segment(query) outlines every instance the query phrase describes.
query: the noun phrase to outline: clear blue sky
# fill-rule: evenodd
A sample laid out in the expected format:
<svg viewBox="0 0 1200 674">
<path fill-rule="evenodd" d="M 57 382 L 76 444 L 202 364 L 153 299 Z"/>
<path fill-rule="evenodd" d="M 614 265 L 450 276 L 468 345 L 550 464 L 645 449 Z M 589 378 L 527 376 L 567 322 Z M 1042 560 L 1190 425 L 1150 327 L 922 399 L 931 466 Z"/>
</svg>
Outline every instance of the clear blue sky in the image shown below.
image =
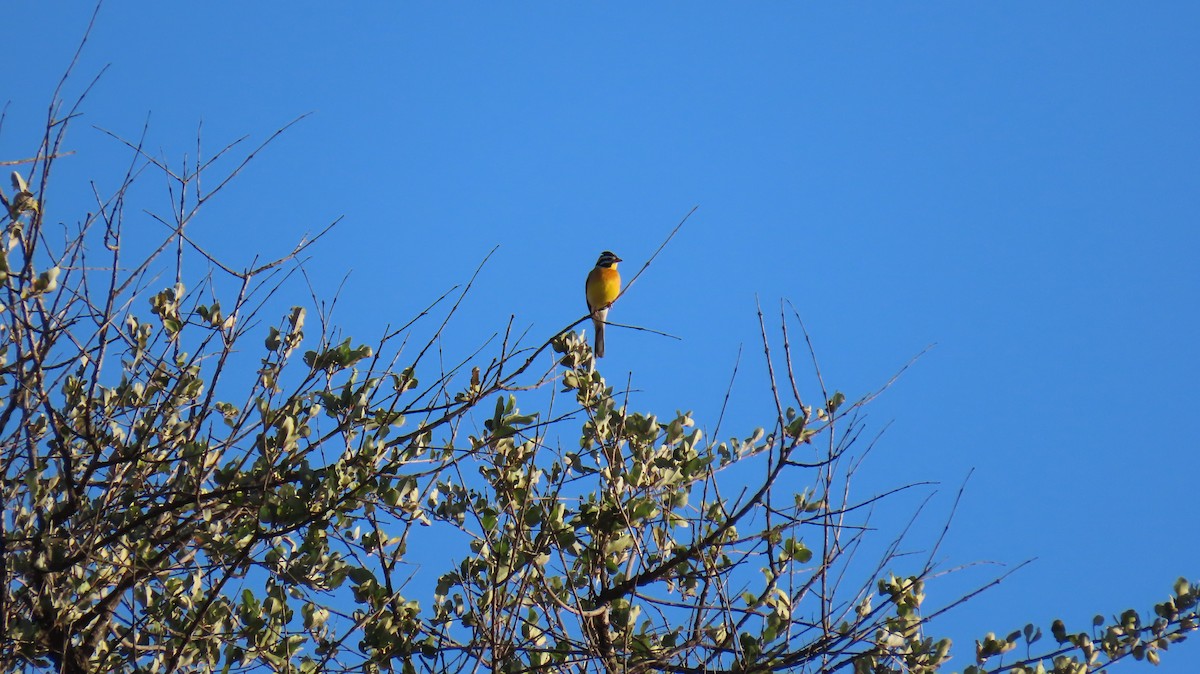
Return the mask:
<svg viewBox="0 0 1200 674">
<path fill-rule="evenodd" d="M 349 271 L 337 318 L 353 334 L 370 340 L 470 274 L 491 247 L 500 246 L 465 308 L 464 349 L 503 327 L 507 317 L 543 336 L 583 314 L 582 279 L 602 249 L 616 250 L 632 274 L 692 205 L 700 208 L 610 317 L 682 336 L 680 341 L 613 329 L 604 365 L 611 382 L 633 373 L 636 407 L 662 412 L 691 408 L 711 427 L 740 345 L 745 349 L 727 431 L 740 434 L 770 421 L 755 312 L 755 296 L 774 314 L 782 297 L 796 304 L 815 340 L 826 379 L 853 399 L 874 389 L 929 343 L 938 345 L 870 408 L 871 429 L 892 424 L 859 477 L 863 496 L 907 480 L 942 482 L 933 510 L 944 513 L 964 476 L 974 469 L 943 556 L 947 563 L 1038 561 L 939 624 L 956 642 L 955 670 L 970 664 L 974 637 L 1060 616 L 1084 630 L 1092 615 L 1161 602 L 1177 575 L 1200 578 L 1196 409 L 1200 402 L 1200 266 L 1200 5 L 1192 2 L 786 3 L 163 3 L 114 1 L 102 9 L 71 92 L 107 65 L 67 143 L 78 155 L 59 164 L 58 186 L 87 193 L 86 178 L 110 189 L 128 154 L 92 125 L 136 138 L 149 116 L 148 147 L 176 161 L 193 152 L 198 122 L 209 152 L 247 133 L 256 143 L 299 114 L 314 113 L 276 142 L 202 218 L 202 237 L 233 262 L 285 252 L 295 238 L 344 215 L 345 221 L 320 248 L 313 282 L 330 294 Z M 10 25 L 2 101 L 11 101 L 0 139 L 3 158 L 31 155 L 48 99 L 90 16 L 84 3 L 16 2 L 5 13 L 36 29 L 18 41 Z M 1200 642 L 1169 652 L 1159 672 L 1200 671 Z M 932 607 L 999 570 L 984 569 L 930 588 Z"/>
</svg>

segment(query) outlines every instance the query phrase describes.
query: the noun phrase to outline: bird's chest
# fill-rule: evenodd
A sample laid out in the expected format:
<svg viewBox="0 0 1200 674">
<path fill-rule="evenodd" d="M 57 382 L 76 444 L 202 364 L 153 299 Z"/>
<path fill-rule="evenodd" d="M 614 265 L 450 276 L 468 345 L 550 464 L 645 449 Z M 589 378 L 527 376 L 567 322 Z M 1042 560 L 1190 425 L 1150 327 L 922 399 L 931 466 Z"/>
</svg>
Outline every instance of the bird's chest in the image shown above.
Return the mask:
<svg viewBox="0 0 1200 674">
<path fill-rule="evenodd" d="M 593 308 L 602 307 L 614 301 L 620 291 L 620 274 L 614 269 L 598 268 L 593 270 L 589 275 L 587 286 L 587 297 L 589 306 Z"/>
</svg>

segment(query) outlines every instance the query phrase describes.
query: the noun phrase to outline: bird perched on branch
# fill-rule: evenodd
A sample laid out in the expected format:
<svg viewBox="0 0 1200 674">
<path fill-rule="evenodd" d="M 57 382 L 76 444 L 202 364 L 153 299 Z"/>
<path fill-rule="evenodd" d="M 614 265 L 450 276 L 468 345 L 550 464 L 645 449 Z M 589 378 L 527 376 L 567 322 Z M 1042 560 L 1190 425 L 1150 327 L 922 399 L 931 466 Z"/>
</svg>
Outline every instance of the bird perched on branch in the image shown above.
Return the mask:
<svg viewBox="0 0 1200 674">
<path fill-rule="evenodd" d="M 592 317 L 595 332 L 594 353 L 597 358 L 605 356 L 604 330 L 609 307 L 615 301 L 621 290 L 621 284 L 617 264 L 623 260 L 610 251 L 604 251 L 600 255 L 593 270 L 588 274 L 585 287 L 587 305 Z"/>
</svg>

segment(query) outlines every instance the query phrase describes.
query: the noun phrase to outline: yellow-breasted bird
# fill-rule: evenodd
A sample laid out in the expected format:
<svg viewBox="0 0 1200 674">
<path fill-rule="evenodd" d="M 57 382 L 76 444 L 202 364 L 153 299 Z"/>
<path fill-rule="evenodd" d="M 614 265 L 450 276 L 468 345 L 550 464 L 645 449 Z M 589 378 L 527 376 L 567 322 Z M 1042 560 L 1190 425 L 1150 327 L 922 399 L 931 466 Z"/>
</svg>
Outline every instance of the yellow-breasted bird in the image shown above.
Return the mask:
<svg viewBox="0 0 1200 674">
<path fill-rule="evenodd" d="M 587 305 L 592 317 L 595 332 L 594 353 L 597 358 L 605 356 L 604 329 L 609 307 L 620 293 L 621 285 L 617 264 L 623 260 L 610 251 L 605 251 L 600 254 L 595 266 L 587 276 L 585 290 Z"/>
</svg>

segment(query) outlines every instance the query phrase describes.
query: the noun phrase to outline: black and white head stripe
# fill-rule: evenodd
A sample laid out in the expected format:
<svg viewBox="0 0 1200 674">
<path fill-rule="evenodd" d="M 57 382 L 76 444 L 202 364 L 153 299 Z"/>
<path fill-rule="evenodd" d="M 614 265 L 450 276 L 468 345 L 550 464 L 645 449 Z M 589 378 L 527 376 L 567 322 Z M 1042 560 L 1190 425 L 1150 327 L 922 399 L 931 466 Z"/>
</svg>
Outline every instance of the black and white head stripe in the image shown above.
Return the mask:
<svg viewBox="0 0 1200 674">
<path fill-rule="evenodd" d="M 608 268 L 613 266 L 618 262 L 623 260 L 610 251 L 603 251 L 600 255 L 595 266 Z"/>
</svg>

